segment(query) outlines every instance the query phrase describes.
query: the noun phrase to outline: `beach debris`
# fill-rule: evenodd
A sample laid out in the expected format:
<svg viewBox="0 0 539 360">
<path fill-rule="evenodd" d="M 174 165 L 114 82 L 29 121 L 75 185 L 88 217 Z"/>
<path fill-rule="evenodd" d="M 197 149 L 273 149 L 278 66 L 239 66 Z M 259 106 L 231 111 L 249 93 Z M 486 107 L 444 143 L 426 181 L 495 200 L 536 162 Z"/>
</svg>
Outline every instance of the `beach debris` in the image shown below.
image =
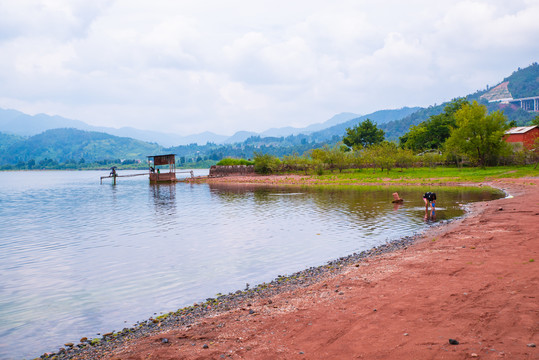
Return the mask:
<svg viewBox="0 0 539 360">
<path fill-rule="evenodd" d="M 201 347 L 204 349 L 208 349 L 210 347 L 206 344 L 205 344 Z"/>
<path fill-rule="evenodd" d="M 530 343 L 526 345 L 529 347 L 536 347 L 536 344 L 534 343 Z"/>
<path fill-rule="evenodd" d="M 169 343 L 169 342 L 168 338 L 162 338 L 161 341 L 161 343 L 165 344 Z"/>
<path fill-rule="evenodd" d="M 449 340 L 449 344 L 454 345 L 459 345 L 459 341 L 450 338 Z"/>
</svg>

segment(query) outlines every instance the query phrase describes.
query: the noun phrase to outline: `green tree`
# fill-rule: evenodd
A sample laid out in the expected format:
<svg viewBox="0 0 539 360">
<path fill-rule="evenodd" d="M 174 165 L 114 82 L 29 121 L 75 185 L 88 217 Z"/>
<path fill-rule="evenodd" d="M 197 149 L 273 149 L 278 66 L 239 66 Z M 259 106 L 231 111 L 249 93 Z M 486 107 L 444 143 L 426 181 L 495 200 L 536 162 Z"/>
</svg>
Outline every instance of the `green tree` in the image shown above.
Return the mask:
<svg viewBox="0 0 539 360">
<path fill-rule="evenodd" d="M 397 157 L 395 156 L 397 152 L 397 145 L 392 142 L 384 141 L 379 144 L 373 145 L 367 148 L 362 151 L 367 163 L 372 164 L 373 169 L 375 172 L 376 167 L 380 167 L 382 172 L 385 168 L 389 172 L 396 165 L 397 161 Z"/>
<path fill-rule="evenodd" d="M 535 125 L 539 126 L 539 115 L 538 115 L 533 119 L 532 120 L 530 124 L 531 127 L 531 125 Z"/>
<path fill-rule="evenodd" d="M 279 159 L 272 155 L 268 154 L 264 154 L 255 152 L 254 156 L 254 160 L 255 172 L 263 174 L 269 174 L 277 171 L 281 163 Z"/>
<path fill-rule="evenodd" d="M 481 105 L 474 101 L 473 104 L 467 104 L 455 113 L 456 125 L 446 143 L 447 149 L 457 154 L 465 155 L 472 161 L 483 167 L 490 164 L 494 164 L 504 152 L 508 150 L 508 145 L 503 140 L 504 131 L 507 129 L 506 118 L 501 111 L 497 111 L 487 115 L 487 106 Z"/>
<path fill-rule="evenodd" d="M 367 147 L 372 145 L 381 143 L 384 139 L 385 133 L 383 130 L 378 128 L 370 119 L 367 119 L 352 128 L 346 128 L 346 136 L 343 137 L 343 143 L 349 147 L 354 148 Z"/>
<path fill-rule="evenodd" d="M 327 155 L 326 160 L 329 165 L 330 169 L 338 168 L 340 173 L 344 169 L 350 167 L 352 158 L 349 151 L 343 151 L 342 147 L 342 143 L 337 143 L 332 147 L 327 149 Z"/>
<path fill-rule="evenodd" d="M 455 113 L 469 103 L 465 98 L 457 98 L 445 106 L 443 112 L 439 114 L 430 116 L 429 119 L 416 126 L 412 125 L 406 134 L 399 138 L 401 147 L 417 151 L 433 149 L 440 149 L 449 137 L 452 129 L 456 124 Z"/>
</svg>

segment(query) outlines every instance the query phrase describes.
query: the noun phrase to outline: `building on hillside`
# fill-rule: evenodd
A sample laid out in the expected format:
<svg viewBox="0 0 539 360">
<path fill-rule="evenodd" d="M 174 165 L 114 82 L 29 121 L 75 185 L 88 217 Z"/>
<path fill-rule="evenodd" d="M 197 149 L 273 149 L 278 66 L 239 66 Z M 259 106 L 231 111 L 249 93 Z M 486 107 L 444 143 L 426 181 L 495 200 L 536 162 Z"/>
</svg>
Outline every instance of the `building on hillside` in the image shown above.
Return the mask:
<svg viewBox="0 0 539 360">
<path fill-rule="evenodd" d="M 537 138 L 539 138 L 539 126 L 535 125 L 534 126 L 518 127 L 512 128 L 505 132 L 504 139 L 507 143 L 521 144 L 517 146 L 525 147 L 529 149 L 533 148 L 534 143 Z"/>
</svg>

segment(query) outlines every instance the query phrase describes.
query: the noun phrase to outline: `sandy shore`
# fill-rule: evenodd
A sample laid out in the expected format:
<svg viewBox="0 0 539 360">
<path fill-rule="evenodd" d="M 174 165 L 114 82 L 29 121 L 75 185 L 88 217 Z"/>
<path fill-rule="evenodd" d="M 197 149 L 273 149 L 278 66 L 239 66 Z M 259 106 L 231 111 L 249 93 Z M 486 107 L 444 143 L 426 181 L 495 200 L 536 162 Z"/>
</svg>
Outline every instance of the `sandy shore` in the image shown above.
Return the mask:
<svg viewBox="0 0 539 360">
<path fill-rule="evenodd" d="M 513 197 L 473 205 L 470 216 L 445 226 L 430 229 L 411 246 L 348 263 L 337 271 L 328 273 L 307 286 L 289 287 L 284 291 L 258 296 L 239 298 L 229 310 L 198 317 L 192 325 L 163 326 L 156 320 L 154 329 L 145 336 L 125 340 L 96 350 L 73 354 L 69 358 L 138 359 L 467 359 L 539 359 L 539 352 L 535 346 L 539 341 L 539 179 L 505 179 L 492 184 L 509 192 Z M 457 340 L 459 344 L 451 345 L 449 339 Z"/>
</svg>

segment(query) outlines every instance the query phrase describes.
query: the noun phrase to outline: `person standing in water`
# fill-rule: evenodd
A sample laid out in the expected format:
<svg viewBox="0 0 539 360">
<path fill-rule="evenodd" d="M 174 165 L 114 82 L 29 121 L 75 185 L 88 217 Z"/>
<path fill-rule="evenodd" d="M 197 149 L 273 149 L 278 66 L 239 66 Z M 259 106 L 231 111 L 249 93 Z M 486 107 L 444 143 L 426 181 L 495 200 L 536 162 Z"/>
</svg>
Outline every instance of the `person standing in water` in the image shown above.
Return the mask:
<svg viewBox="0 0 539 360">
<path fill-rule="evenodd" d="M 435 220 L 435 210 L 436 194 L 432 192 L 427 192 L 423 195 L 423 199 L 425 203 L 425 220 L 429 220 L 428 210 L 429 202 L 431 205 L 431 209 L 430 220 Z"/>
<path fill-rule="evenodd" d="M 435 210 L 436 194 L 436 193 L 431 192 L 427 192 L 423 195 L 423 199 L 425 203 L 425 207 L 427 211 L 428 209 L 429 204 L 430 202 L 433 211 Z"/>
</svg>

